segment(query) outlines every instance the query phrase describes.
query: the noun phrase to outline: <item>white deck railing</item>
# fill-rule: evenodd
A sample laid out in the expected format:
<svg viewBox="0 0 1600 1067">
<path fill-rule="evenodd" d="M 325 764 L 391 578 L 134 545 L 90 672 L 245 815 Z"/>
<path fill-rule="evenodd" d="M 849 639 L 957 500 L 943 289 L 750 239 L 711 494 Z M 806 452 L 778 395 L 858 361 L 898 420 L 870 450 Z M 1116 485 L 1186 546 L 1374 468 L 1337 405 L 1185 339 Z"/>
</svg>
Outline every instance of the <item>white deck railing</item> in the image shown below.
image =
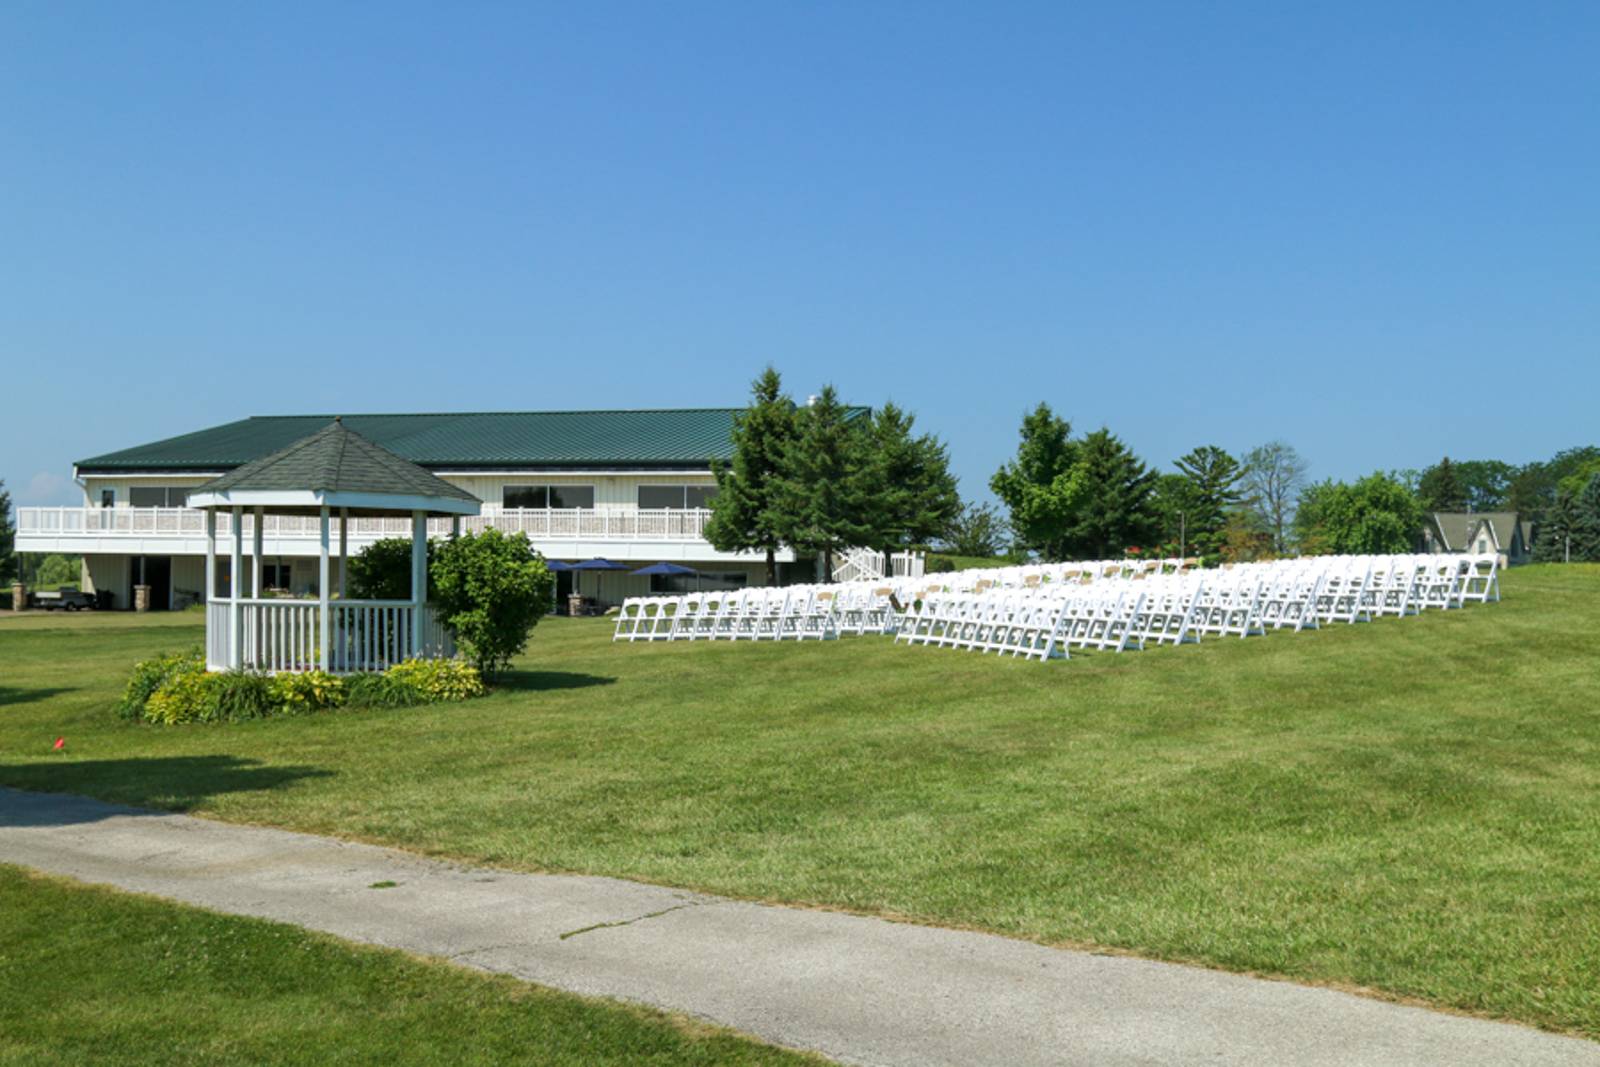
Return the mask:
<svg viewBox="0 0 1600 1067">
<path fill-rule="evenodd" d="M 704 529 L 712 513 L 707 509 L 590 508 L 586 509 L 508 509 L 486 504 L 481 515 L 462 517 L 462 531 L 476 531 L 491 527 L 507 532 L 525 532 L 532 540 L 607 540 L 704 541 Z M 205 513 L 199 509 L 142 507 L 53 507 L 25 506 L 16 509 L 19 536 L 162 537 L 205 537 Z M 317 516 L 265 515 L 262 534 L 267 538 L 316 540 L 320 535 Z M 361 542 L 390 537 L 411 537 L 410 518 L 351 518 L 348 539 Z M 446 536 L 451 530 L 451 519 L 429 519 L 430 536 Z M 231 514 L 218 511 L 217 536 L 231 535 Z M 253 537 L 254 517 L 246 513 L 242 523 L 246 537 Z"/>
<path fill-rule="evenodd" d="M 329 651 L 326 666 L 321 661 L 321 614 L 318 600 L 241 598 L 238 605 L 241 634 L 237 657 L 233 645 L 233 601 L 214 597 L 207 605 L 206 652 L 209 670 L 237 668 L 270 672 L 303 672 L 321 668 L 333 673 L 380 671 L 409 658 L 436 658 L 454 655 L 454 643 L 431 607 L 424 607 L 421 643 L 413 641 L 413 605 L 408 601 L 340 600 L 329 603 Z"/>
</svg>

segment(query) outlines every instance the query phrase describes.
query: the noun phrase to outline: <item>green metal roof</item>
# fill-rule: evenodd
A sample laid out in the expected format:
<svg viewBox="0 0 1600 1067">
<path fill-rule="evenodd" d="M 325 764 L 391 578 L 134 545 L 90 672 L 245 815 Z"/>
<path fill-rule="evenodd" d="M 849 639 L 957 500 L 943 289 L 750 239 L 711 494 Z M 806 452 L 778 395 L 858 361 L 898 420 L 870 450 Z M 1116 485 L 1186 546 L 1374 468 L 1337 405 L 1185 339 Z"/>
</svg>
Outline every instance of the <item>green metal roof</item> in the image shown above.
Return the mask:
<svg viewBox="0 0 1600 1067">
<path fill-rule="evenodd" d="M 568 468 L 703 468 L 713 460 L 730 460 L 733 419 L 743 408 L 343 415 L 343 426 L 406 460 L 433 469 Z M 122 471 L 225 471 L 276 452 L 328 425 L 334 415 L 258 416 L 82 460 L 76 466 L 84 473 L 112 473 Z M 851 408 L 852 417 L 868 413 L 868 408 Z"/>
<path fill-rule="evenodd" d="M 478 498 L 347 429 L 337 417 L 323 428 L 278 451 L 245 464 L 224 475 L 195 489 L 196 493 L 272 491 L 373 494 L 462 500 L 476 503 Z"/>
</svg>

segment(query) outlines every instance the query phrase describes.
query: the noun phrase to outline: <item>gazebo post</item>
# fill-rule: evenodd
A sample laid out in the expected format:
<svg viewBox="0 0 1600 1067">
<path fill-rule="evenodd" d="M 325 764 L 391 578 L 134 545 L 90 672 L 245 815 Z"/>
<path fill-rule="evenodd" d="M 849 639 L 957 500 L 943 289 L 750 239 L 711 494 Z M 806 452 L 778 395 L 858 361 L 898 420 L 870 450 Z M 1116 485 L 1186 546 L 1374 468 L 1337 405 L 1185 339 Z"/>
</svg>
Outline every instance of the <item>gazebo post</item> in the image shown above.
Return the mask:
<svg viewBox="0 0 1600 1067">
<path fill-rule="evenodd" d="M 339 525 L 339 551 L 338 555 L 340 568 L 338 588 L 339 596 L 341 600 L 346 598 L 348 563 L 348 533 L 349 509 L 341 506 Z"/>
<path fill-rule="evenodd" d="M 206 610 L 207 630 L 207 668 L 211 667 L 211 653 L 215 646 L 210 632 L 213 616 L 210 605 L 216 596 L 216 514 L 215 509 L 209 508 L 205 511 L 206 542 L 205 573 L 205 589 L 204 602 L 207 606 Z"/>
<path fill-rule="evenodd" d="M 235 506 L 231 509 L 232 543 L 229 590 L 230 596 L 230 614 L 228 667 L 233 670 L 242 666 L 243 638 L 243 606 L 241 602 L 241 593 L 244 586 L 242 571 L 243 539 L 242 507 Z"/>
<path fill-rule="evenodd" d="M 253 549 L 251 569 L 251 596 L 259 600 L 262 594 L 262 561 L 264 542 L 264 507 L 254 507 L 253 522 Z"/>
<path fill-rule="evenodd" d="M 412 656 L 421 656 L 424 628 L 424 615 L 427 591 L 427 537 L 426 512 L 422 510 L 412 510 L 413 537 L 412 560 Z"/>
<path fill-rule="evenodd" d="M 330 506 L 324 503 L 320 508 L 319 610 L 319 669 L 329 671 L 330 635 L 330 591 L 329 587 L 330 569 L 329 557 L 330 547 Z"/>
</svg>

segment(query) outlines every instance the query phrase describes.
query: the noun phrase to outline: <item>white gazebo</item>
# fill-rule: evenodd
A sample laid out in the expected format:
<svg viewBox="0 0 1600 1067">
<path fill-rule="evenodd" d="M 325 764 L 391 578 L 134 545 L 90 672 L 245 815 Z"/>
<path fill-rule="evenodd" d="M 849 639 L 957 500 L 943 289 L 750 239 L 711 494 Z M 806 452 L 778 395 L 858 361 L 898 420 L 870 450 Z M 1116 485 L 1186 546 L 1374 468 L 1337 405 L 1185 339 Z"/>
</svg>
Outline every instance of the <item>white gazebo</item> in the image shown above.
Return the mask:
<svg viewBox="0 0 1600 1067">
<path fill-rule="evenodd" d="M 336 417 L 326 428 L 191 491 L 188 505 L 206 511 L 206 655 L 208 670 L 244 669 L 274 672 L 298 672 L 320 669 L 335 673 L 381 670 L 406 658 L 452 655 L 452 641 L 426 603 L 427 519 L 431 516 L 452 516 L 452 534 L 459 532 L 459 516 L 480 514 L 480 503 L 474 496 L 351 431 Z M 412 542 L 411 595 L 409 600 L 351 600 L 344 598 L 348 559 L 347 529 L 351 518 L 409 516 Z M 261 585 L 264 517 L 267 513 L 320 516 L 320 566 L 316 600 L 265 596 Z M 218 595 L 216 513 L 224 509 L 231 511 L 231 545 L 227 595 Z M 337 518 L 339 571 L 337 598 L 330 586 L 331 534 Z M 253 550 L 246 557 L 243 540 L 250 526 Z"/>
</svg>

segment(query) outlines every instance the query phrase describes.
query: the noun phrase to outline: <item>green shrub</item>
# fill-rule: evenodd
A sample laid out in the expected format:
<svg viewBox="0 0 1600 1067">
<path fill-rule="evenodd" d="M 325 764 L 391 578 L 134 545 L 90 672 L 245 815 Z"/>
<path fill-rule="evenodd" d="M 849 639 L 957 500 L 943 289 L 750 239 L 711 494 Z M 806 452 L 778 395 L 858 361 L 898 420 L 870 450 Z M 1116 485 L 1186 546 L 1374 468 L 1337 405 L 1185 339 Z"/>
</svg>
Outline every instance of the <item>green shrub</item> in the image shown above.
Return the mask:
<svg viewBox="0 0 1600 1067">
<path fill-rule="evenodd" d="M 372 542 L 350 560 L 349 585 L 351 598 L 358 599 L 411 600 L 412 541 L 408 538 L 387 538 Z M 427 552 L 430 568 L 437 551 L 436 543 L 429 540 Z"/>
<path fill-rule="evenodd" d="M 273 714 L 276 701 L 271 690 L 271 681 L 267 675 L 244 671 L 229 671 L 208 675 L 206 684 L 209 698 L 208 715 L 200 721 L 233 722 L 265 718 Z"/>
<path fill-rule="evenodd" d="M 483 695 L 485 690 L 481 675 L 476 667 L 460 660 L 432 659 L 408 659 L 387 669 L 385 675 L 416 690 L 428 701 L 459 701 Z"/>
<path fill-rule="evenodd" d="M 428 702 L 428 698 L 408 681 L 385 673 L 365 673 L 349 676 L 345 684 L 347 706 L 363 708 L 398 708 L 415 706 Z"/>
<path fill-rule="evenodd" d="M 145 717 L 147 703 L 151 696 L 177 673 L 204 671 L 204 665 L 201 651 L 196 649 L 186 653 L 171 655 L 163 654 L 154 659 L 138 662 L 116 707 L 117 714 L 125 720 L 137 721 Z"/>
<path fill-rule="evenodd" d="M 345 682 L 338 677 L 319 670 L 301 673 L 281 673 L 272 677 L 269 686 L 272 702 L 277 713 L 293 715 L 319 711 L 345 705 L 347 698 Z"/>
<path fill-rule="evenodd" d="M 431 565 L 431 580 L 443 624 L 451 631 L 462 651 L 483 676 L 491 678 L 525 648 L 531 631 L 550 605 L 554 577 L 522 532 L 508 535 L 491 528 L 476 534 L 463 534 L 440 544 Z"/>
</svg>

